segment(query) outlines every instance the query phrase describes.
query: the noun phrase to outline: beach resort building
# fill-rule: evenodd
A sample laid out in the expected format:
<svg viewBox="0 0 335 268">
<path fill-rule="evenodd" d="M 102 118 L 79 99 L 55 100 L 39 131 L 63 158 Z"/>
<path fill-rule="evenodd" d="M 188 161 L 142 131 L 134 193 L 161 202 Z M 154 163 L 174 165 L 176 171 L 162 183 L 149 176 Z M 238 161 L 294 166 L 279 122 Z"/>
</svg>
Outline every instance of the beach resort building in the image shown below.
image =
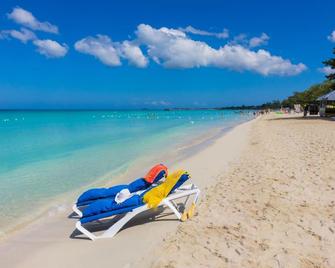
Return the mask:
<svg viewBox="0 0 335 268">
<path fill-rule="evenodd" d="M 320 101 L 320 110 L 319 112 L 321 117 L 326 116 L 335 116 L 335 90 L 331 92 L 318 98 L 317 100 Z"/>
</svg>

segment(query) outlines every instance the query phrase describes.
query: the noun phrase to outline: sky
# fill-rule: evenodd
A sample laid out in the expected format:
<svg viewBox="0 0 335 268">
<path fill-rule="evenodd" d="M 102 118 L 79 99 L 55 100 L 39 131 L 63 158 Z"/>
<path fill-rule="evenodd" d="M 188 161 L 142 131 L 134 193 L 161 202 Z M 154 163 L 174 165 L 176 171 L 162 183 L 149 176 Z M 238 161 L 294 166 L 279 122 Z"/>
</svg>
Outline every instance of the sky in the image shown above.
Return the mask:
<svg viewBox="0 0 335 268">
<path fill-rule="evenodd" d="M 333 71 L 323 68 L 322 61 L 331 57 L 332 49 L 335 45 L 335 20 L 333 14 L 335 7 L 334 1 L 280 1 L 196 1 L 106 1 L 66 1 L 60 0 L 38 1 L 16 1 L 2 0 L 0 6 L 0 109 L 95 109 L 193 107 L 212 107 L 259 104 L 276 99 L 284 99 L 295 91 L 301 91 L 313 84 L 323 82 L 325 73 Z"/>
</svg>

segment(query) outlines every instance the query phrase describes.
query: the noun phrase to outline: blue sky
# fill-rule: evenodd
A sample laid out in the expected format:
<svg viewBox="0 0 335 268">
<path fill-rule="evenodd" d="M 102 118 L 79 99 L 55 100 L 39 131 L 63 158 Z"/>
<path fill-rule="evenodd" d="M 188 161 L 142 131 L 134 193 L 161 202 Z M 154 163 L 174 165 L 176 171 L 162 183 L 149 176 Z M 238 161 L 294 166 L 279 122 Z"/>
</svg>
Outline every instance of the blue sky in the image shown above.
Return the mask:
<svg viewBox="0 0 335 268">
<path fill-rule="evenodd" d="M 135 1 L 130 2 L 94 0 L 83 3 L 67 1 L 4 1 L 0 6 L 0 108 L 113 108 L 214 107 L 227 105 L 258 104 L 275 99 L 283 99 L 294 91 L 303 90 L 307 87 L 324 79 L 321 62 L 330 57 L 332 49 L 335 45 L 335 20 L 333 14 L 335 1 L 277 1 Z"/>
</svg>

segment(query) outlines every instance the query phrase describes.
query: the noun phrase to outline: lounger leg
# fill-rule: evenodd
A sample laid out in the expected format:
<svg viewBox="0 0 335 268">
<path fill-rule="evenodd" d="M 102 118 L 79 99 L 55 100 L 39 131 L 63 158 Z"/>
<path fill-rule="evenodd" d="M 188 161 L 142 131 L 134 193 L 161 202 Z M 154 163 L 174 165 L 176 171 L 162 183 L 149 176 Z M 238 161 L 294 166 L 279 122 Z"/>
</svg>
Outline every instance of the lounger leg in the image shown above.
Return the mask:
<svg viewBox="0 0 335 268">
<path fill-rule="evenodd" d="M 97 238 L 110 238 L 116 235 L 125 224 L 135 216 L 140 213 L 146 210 L 147 210 L 147 206 L 143 206 L 141 207 L 136 209 L 131 212 L 126 214 L 125 216 L 115 223 L 106 231 L 99 237 Z"/>
<path fill-rule="evenodd" d="M 86 235 L 89 239 L 94 240 L 98 238 L 93 234 L 83 227 L 80 221 L 77 221 L 76 226 L 77 230 L 78 230 L 85 235 Z"/>
<path fill-rule="evenodd" d="M 166 200 L 168 199 L 164 200 L 164 204 L 170 208 L 172 210 L 179 220 L 181 219 L 181 215 L 174 205 L 168 200 Z"/>
<path fill-rule="evenodd" d="M 183 216 L 172 203 L 172 198 L 170 201 L 168 198 L 163 201 L 163 204 L 169 207 L 174 213 L 177 217 L 178 219 L 183 221 L 182 216 L 183 218 Z M 185 195 L 183 193 L 179 194 L 178 198 L 184 197 L 182 196 L 187 196 L 187 199 L 190 195 L 194 195 L 194 197 L 193 202 L 195 205 L 198 199 L 199 193 L 200 195 L 200 190 L 198 189 L 192 189 Z M 177 199 L 176 197 L 175 199 Z"/>
<path fill-rule="evenodd" d="M 72 208 L 75 213 L 80 217 L 82 217 L 83 216 L 82 211 L 79 210 L 76 204 L 74 204 Z"/>
<path fill-rule="evenodd" d="M 200 191 L 198 188 L 194 197 L 193 202 L 195 205 L 197 203 L 200 192 Z"/>
</svg>

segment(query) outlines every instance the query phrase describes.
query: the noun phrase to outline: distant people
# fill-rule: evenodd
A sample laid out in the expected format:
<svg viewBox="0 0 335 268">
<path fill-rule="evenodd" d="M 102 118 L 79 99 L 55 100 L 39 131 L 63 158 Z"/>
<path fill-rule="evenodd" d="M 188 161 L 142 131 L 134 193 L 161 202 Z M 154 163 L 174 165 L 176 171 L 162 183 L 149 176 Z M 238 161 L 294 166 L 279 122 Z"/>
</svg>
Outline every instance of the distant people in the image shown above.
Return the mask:
<svg viewBox="0 0 335 268">
<path fill-rule="evenodd" d="M 308 106 L 310 105 L 306 105 L 304 108 L 304 115 L 302 116 L 306 117 L 308 112 Z"/>
<path fill-rule="evenodd" d="M 316 104 L 310 104 L 309 107 L 309 115 L 318 115 L 319 111 L 319 106 Z"/>
</svg>

